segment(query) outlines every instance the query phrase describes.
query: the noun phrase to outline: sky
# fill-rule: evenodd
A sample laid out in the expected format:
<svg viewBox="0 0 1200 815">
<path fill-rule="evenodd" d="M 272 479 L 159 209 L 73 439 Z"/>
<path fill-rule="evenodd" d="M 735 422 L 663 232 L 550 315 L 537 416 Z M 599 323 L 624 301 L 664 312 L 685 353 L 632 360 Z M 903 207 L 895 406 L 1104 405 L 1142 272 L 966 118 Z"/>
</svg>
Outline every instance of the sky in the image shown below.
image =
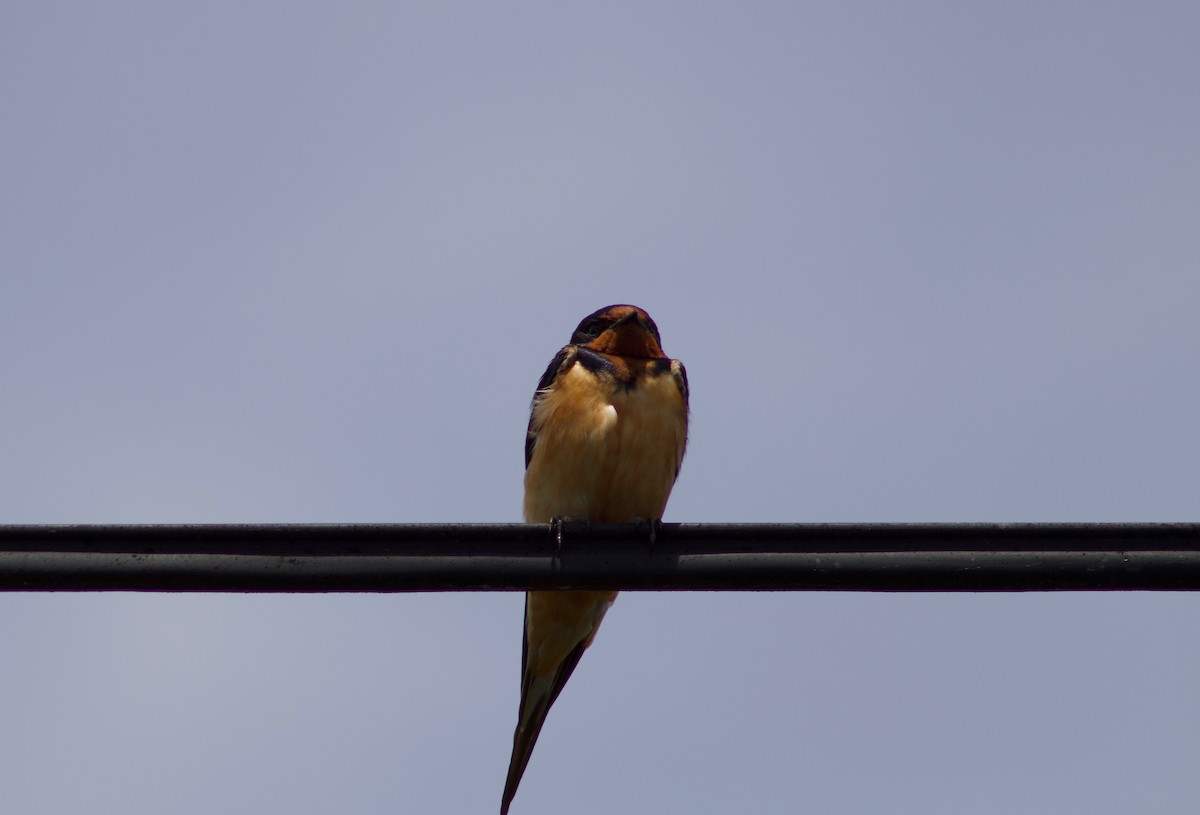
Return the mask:
<svg viewBox="0 0 1200 815">
<path fill-rule="evenodd" d="M 17 3 L 0 7 L 0 374 L 0 523 L 482 522 L 519 521 L 527 405 L 543 369 L 583 316 L 608 303 L 635 302 L 656 318 L 667 353 L 687 364 L 692 398 L 691 445 L 664 520 L 699 522 L 1199 521 L 1200 181 L 1200 5 L 1182 2 L 846 3 Z M 946 594 L 625 592 L 549 717 L 511 813 L 1183 813 L 1200 797 L 1200 597 L 1183 593 Z M 17 813 L 497 812 L 517 713 L 522 603 L 520 593 L 269 596 L 118 593 L 0 595 L 0 810 Z"/>
</svg>

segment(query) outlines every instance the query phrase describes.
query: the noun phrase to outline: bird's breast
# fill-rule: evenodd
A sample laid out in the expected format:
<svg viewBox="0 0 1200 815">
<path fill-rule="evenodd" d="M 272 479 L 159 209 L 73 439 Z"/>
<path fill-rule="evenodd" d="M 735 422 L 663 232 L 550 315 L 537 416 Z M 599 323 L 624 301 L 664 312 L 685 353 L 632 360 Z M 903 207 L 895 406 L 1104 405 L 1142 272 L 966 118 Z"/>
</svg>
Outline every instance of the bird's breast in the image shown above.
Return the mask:
<svg viewBox="0 0 1200 815">
<path fill-rule="evenodd" d="M 637 360 L 644 368 L 628 381 L 598 374 L 578 362 L 557 377 L 550 388 L 535 398 L 531 428 L 536 440 L 525 478 L 525 517 L 528 522 L 546 522 L 557 516 L 599 522 L 624 522 L 661 517 L 680 464 L 686 440 L 687 404 L 670 371 L 661 374 L 661 366 Z"/>
</svg>

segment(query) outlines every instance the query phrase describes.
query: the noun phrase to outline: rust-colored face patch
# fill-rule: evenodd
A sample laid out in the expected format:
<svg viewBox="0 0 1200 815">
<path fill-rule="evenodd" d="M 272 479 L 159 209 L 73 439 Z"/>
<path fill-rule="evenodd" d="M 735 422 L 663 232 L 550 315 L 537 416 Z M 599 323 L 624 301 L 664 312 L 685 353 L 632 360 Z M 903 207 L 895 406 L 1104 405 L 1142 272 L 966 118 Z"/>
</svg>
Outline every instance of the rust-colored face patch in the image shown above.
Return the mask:
<svg viewBox="0 0 1200 815">
<path fill-rule="evenodd" d="M 605 330 L 584 346 L 599 353 L 621 356 L 652 359 L 666 357 L 658 341 L 648 326 L 652 324 L 648 315 L 640 309 L 630 306 L 618 306 L 604 313 L 604 318 L 613 320 L 616 324 Z"/>
</svg>

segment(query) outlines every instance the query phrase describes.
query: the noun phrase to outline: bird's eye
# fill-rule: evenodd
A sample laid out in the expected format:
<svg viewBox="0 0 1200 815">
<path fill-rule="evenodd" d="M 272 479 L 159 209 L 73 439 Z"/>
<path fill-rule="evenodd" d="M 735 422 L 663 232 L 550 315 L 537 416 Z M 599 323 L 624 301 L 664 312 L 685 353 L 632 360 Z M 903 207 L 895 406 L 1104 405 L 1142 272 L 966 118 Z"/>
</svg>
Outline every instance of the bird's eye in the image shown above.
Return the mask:
<svg viewBox="0 0 1200 815">
<path fill-rule="evenodd" d="M 603 321 L 597 320 L 593 320 L 588 322 L 583 331 L 590 336 L 597 336 L 602 333 L 605 328 Z"/>
</svg>

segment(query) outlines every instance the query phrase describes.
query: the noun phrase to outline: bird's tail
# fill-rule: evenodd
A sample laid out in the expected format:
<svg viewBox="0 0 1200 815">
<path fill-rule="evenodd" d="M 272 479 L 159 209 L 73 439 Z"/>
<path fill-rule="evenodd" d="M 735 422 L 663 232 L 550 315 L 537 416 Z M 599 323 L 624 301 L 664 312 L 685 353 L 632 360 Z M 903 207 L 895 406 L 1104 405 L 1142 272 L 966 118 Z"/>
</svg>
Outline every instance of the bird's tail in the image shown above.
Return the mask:
<svg viewBox="0 0 1200 815">
<path fill-rule="evenodd" d="M 594 605 L 594 622 L 589 635 L 577 643 L 550 673 L 536 676 L 529 662 L 529 623 L 527 611 L 522 660 L 521 698 L 518 721 L 514 734 L 512 755 L 502 800 L 501 815 L 506 815 L 516 792 L 550 708 L 558 697 L 590 643 L 601 620 L 616 593 L 596 593 L 596 598 L 586 597 L 582 591 L 578 596 Z M 560 598 L 572 599 L 567 592 L 557 592 Z"/>
<path fill-rule="evenodd" d="M 552 684 L 554 677 L 534 678 L 527 673 L 522 684 L 522 701 L 513 741 L 513 749 L 502 801 L 501 815 L 506 815 L 530 758 L 548 712 L 557 694 Z"/>
</svg>

